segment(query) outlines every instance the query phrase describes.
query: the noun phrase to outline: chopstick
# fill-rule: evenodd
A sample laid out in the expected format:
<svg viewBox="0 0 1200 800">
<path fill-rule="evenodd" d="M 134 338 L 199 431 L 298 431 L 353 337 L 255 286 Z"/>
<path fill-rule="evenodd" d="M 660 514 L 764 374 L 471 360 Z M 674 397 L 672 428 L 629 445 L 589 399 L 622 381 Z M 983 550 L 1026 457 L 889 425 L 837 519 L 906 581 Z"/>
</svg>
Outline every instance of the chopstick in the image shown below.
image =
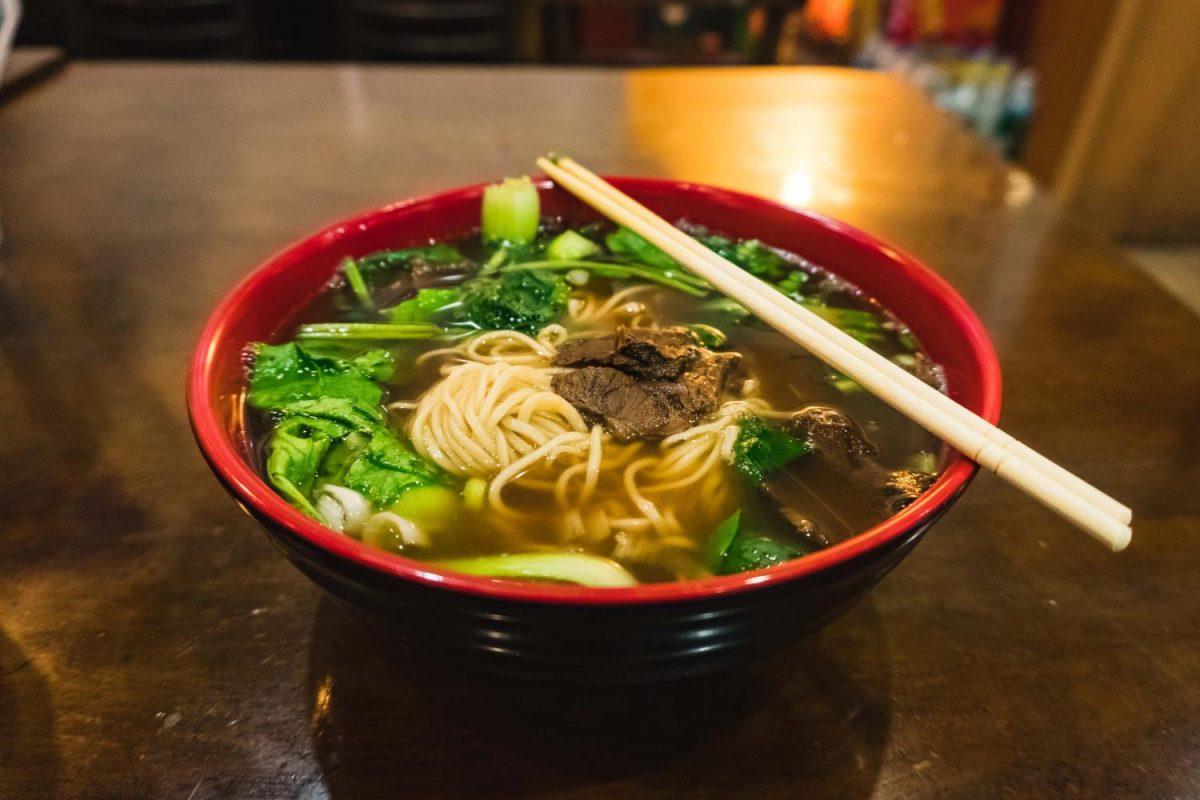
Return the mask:
<svg viewBox="0 0 1200 800">
<path fill-rule="evenodd" d="M 813 333 L 830 339 L 870 366 L 881 370 L 888 376 L 942 411 L 977 429 L 992 443 L 1008 450 L 1094 505 L 1128 526 L 1133 515 L 1130 509 L 966 409 L 900 366 L 878 355 L 866 345 L 843 333 L 834 326 L 801 307 L 760 281 L 734 266 L 737 271 L 734 277 L 768 301 L 786 308 L 801 310 L 800 322 L 810 328 Z M 561 167 L 615 202 L 623 204 L 654 226 L 667 226 L 661 230 L 720 269 L 726 269 L 727 262 L 697 241 L 624 194 L 598 176 L 572 160 L 564 157 L 551 164 Z"/>
<path fill-rule="evenodd" d="M 635 231 L 723 293 L 748 307 L 756 316 L 852 379 L 982 466 L 999 475 L 1117 551 L 1124 549 L 1131 537 L 1129 509 L 991 425 L 914 376 L 716 254 L 570 159 L 560 158 L 557 162 L 542 158 L 537 163 L 558 184 L 611 219 Z"/>
</svg>

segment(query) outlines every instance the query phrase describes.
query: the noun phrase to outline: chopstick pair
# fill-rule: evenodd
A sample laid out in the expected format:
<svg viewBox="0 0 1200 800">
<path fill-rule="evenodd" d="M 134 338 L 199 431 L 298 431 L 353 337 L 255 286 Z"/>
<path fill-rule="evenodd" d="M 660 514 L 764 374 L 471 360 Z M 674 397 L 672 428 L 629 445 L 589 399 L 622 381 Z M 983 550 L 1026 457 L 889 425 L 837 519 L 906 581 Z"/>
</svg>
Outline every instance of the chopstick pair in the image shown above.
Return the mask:
<svg viewBox="0 0 1200 800">
<path fill-rule="evenodd" d="M 931 386 L 722 257 L 569 158 L 538 158 L 538 166 L 564 188 L 609 218 L 639 234 L 689 270 L 747 308 L 765 322 L 981 465 L 1027 493 L 1118 552 L 1131 541 L 1131 510 L 981 418 Z"/>
</svg>

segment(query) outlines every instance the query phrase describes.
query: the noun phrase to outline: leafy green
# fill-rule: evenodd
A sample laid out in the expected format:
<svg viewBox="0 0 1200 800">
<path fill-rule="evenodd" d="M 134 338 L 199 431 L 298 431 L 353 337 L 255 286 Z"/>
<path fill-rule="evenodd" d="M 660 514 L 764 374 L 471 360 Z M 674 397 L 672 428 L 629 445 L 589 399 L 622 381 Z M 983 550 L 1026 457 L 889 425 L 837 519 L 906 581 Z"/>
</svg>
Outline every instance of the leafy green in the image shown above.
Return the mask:
<svg viewBox="0 0 1200 800">
<path fill-rule="evenodd" d="M 729 548 L 737 534 L 739 528 L 741 516 L 740 509 L 717 525 L 706 547 L 705 560 L 710 570 L 714 572 L 718 572 Z"/>
<path fill-rule="evenodd" d="M 499 330 L 510 329 L 532 334 L 552 321 L 565 307 L 570 288 L 561 276 L 545 271 L 522 269 L 513 271 L 503 271 L 496 277 L 479 278 L 464 285 L 461 318 L 484 330 Z"/>
<path fill-rule="evenodd" d="M 802 297 L 801 290 L 807 283 L 810 277 L 804 270 L 794 269 L 789 272 L 780 280 L 775 285 L 777 289 L 797 302 L 801 301 Z"/>
<path fill-rule="evenodd" d="M 380 351 L 369 351 L 353 361 L 311 351 L 296 342 L 277 345 L 257 344 L 253 346 L 253 363 L 247 401 L 255 408 L 266 410 L 276 409 L 294 401 L 324 398 L 345 398 L 372 408 L 380 404 L 383 392 L 372 378 L 378 374 L 384 359 L 391 360 Z"/>
<path fill-rule="evenodd" d="M 309 499 L 320 464 L 333 443 L 333 439 L 326 428 L 313 426 L 305 417 L 286 418 L 275 427 L 268 442 L 269 451 L 265 469 L 268 479 L 289 502 L 311 517 L 320 521 L 321 517 Z"/>
<path fill-rule="evenodd" d="M 605 243 L 610 252 L 615 255 L 626 259 L 662 269 L 679 270 L 679 266 L 672 258 L 638 234 L 627 228 L 621 227 L 605 236 Z"/>
<path fill-rule="evenodd" d="M 365 375 L 375 381 L 387 381 L 395 374 L 395 364 L 391 352 L 381 348 L 372 348 L 361 353 L 351 359 L 351 363 Z"/>
<path fill-rule="evenodd" d="M 374 380 L 389 377 L 393 368 L 391 357 L 385 350 L 369 350 L 349 359 L 313 351 L 308 347 L 294 342 L 281 345 L 255 345 L 248 403 L 270 413 L 274 426 L 267 444 L 266 477 L 289 502 L 318 521 L 322 519 L 311 501 L 313 490 L 328 482 L 349 486 L 383 507 L 392 503 L 410 488 L 445 483 L 446 477 L 439 468 L 421 458 L 387 428 L 382 402 L 382 390 Z"/>
<path fill-rule="evenodd" d="M 725 575 L 766 568 L 805 555 L 805 551 L 776 539 L 763 535 L 737 536 L 731 543 L 717 572 Z"/>
<path fill-rule="evenodd" d="M 636 579 L 615 561 L 598 556 L 572 552 L 547 552 L 543 553 L 522 553 L 440 561 L 436 565 L 453 571 L 483 576 L 569 583 L 592 587 L 617 588 L 637 585 Z"/>
<path fill-rule="evenodd" d="M 745 478 L 755 484 L 762 484 L 767 475 L 785 466 L 797 458 L 810 452 L 811 448 L 807 443 L 791 436 L 781 429 L 767 424 L 759 416 L 745 415 L 739 421 L 739 432 L 734 444 L 734 468 Z"/>
<path fill-rule="evenodd" d="M 591 240 L 572 230 L 566 230 L 553 239 L 546 248 L 545 254 L 547 259 L 557 261 L 585 259 L 599 252 L 599 246 Z"/>
<path fill-rule="evenodd" d="M 321 461 L 317 473 L 317 480 L 313 488 L 318 488 L 323 484 L 344 485 L 346 472 L 367 446 L 371 440 L 371 434 L 366 432 L 354 431 L 339 441 L 335 442 Z"/>
<path fill-rule="evenodd" d="M 864 344 L 870 345 L 882 343 L 885 339 L 882 319 L 875 313 L 863 310 L 828 306 L 818 298 L 803 298 L 800 303 L 823 319 Z"/>
<path fill-rule="evenodd" d="M 458 286 L 438 288 L 421 288 L 416 295 L 381 312 L 393 323 L 409 323 L 432 322 L 438 314 L 459 301 L 462 295 L 462 289 Z"/>
<path fill-rule="evenodd" d="M 517 245 L 530 244 L 536 239 L 540 214 L 540 202 L 537 189 L 527 176 L 517 179 L 507 178 L 503 182 L 486 187 L 483 194 L 481 212 L 481 231 L 483 239 L 488 242 L 505 242 Z"/>
<path fill-rule="evenodd" d="M 706 552 L 706 564 L 715 574 L 724 575 L 765 568 L 804 555 L 806 550 L 764 534 L 755 534 L 741 530 L 742 515 L 740 509 L 720 523 L 714 531 L 707 545 Z"/>
<path fill-rule="evenodd" d="M 394 250 L 386 250 L 374 252 L 357 260 L 356 265 L 364 279 L 378 278 L 383 273 L 391 273 L 397 271 L 407 271 L 418 265 L 438 266 L 443 267 L 462 263 L 468 261 L 457 248 L 447 243 L 437 243 L 432 245 Z"/>
<path fill-rule="evenodd" d="M 273 411 L 278 417 L 305 417 L 310 425 L 323 429 L 333 438 L 340 438 L 352 431 L 371 432 L 383 423 L 383 410 L 378 404 L 367 405 L 351 399 L 330 396 L 313 399 L 296 400 L 276 407 Z"/>
<path fill-rule="evenodd" d="M 381 508 L 390 506 L 407 490 L 415 487 L 437 485 L 447 482 L 446 474 L 434 464 L 426 461 L 386 429 L 381 429 L 374 432 L 369 443 L 359 457 L 351 463 L 345 473 L 344 485 L 360 493 Z"/>
<path fill-rule="evenodd" d="M 772 249 L 753 239 L 736 242 L 726 237 L 701 233 L 692 235 L 708 248 L 753 275 L 769 282 L 775 282 L 785 277 L 791 269 L 782 257 Z"/>
<path fill-rule="evenodd" d="M 747 308 L 731 298 L 724 296 L 720 296 L 707 301 L 702 305 L 706 312 L 723 314 L 736 324 L 742 324 L 751 318 L 751 314 Z"/>
</svg>

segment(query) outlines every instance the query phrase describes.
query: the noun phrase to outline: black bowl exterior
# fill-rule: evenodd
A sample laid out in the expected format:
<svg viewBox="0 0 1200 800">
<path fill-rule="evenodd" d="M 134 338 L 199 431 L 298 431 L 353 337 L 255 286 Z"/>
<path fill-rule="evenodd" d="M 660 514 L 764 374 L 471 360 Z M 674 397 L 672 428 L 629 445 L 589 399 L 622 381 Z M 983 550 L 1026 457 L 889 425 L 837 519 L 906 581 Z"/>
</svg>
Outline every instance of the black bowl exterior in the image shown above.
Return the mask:
<svg viewBox="0 0 1200 800">
<path fill-rule="evenodd" d="M 949 502 L 923 524 L 881 546 L 826 570 L 778 585 L 716 595 L 688 602 L 597 605 L 516 602 L 415 583 L 371 570 L 319 548 L 263 517 L 257 519 L 288 559 L 342 605 L 359 612 L 410 643 L 414 649 L 476 669 L 530 680 L 599 685 L 635 684 L 684 678 L 729 668 L 761 656 L 819 630 L 851 606 L 913 549 L 923 534 L 949 506 Z"/>
</svg>

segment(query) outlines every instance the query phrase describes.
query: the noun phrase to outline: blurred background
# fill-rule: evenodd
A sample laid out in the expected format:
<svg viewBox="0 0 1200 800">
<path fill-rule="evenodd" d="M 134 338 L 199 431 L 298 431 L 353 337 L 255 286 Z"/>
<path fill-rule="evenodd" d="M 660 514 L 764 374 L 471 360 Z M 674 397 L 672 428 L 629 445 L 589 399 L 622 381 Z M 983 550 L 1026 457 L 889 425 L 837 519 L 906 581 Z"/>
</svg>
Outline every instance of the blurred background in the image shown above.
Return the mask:
<svg viewBox="0 0 1200 800">
<path fill-rule="evenodd" d="M 584 0 L 26 0 L 15 41 L 24 56 L 9 66 L 8 89 L 70 57 L 112 58 L 565 64 L 607 66 L 796 64 L 833 65 L 892 72 L 923 89 L 942 108 L 1051 193 L 1064 209 L 1084 218 L 1103 235 L 1121 243 L 1162 281 L 1200 301 L 1200 97 L 1189 85 L 1200 76 L 1200 2 L 1192 0 Z"/>
</svg>

